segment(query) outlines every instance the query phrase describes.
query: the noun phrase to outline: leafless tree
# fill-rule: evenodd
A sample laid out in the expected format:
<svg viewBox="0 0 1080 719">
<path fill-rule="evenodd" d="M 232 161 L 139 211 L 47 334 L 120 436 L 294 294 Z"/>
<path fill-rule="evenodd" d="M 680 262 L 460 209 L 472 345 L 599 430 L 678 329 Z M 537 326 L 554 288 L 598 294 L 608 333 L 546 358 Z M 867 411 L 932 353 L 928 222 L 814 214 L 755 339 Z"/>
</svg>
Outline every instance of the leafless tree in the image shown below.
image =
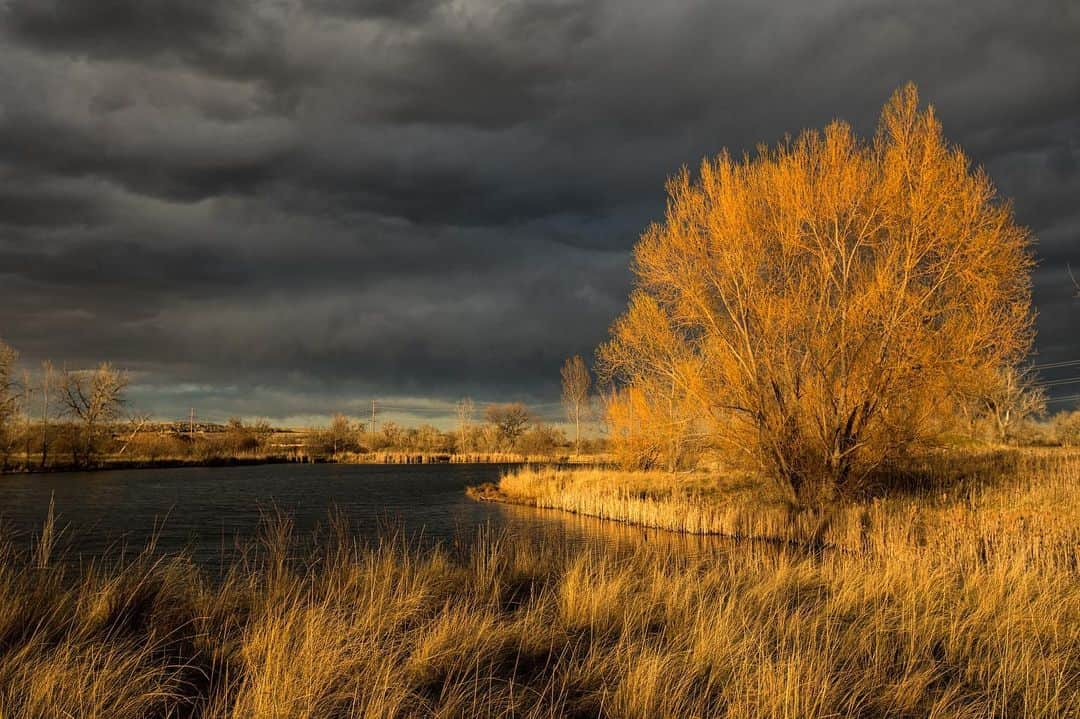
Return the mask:
<svg viewBox="0 0 1080 719">
<path fill-rule="evenodd" d="M 128 447 L 135 439 L 144 426 L 148 424 L 151 420 L 151 414 L 140 412 L 130 414 L 127 419 L 126 426 L 123 431 L 126 436 L 123 444 L 117 452 L 118 455 L 123 455 L 126 451 Z"/>
<path fill-rule="evenodd" d="M 332 418 L 328 430 L 329 443 L 332 444 L 333 452 L 335 455 L 342 451 L 353 448 L 356 443 L 356 438 L 360 431 L 356 424 L 345 415 L 337 412 Z"/>
<path fill-rule="evenodd" d="M 0 340 L 0 422 L 10 418 L 10 414 L 14 412 L 17 405 L 17 384 L 15 378 L 15 364 L 18 358 L 18 352 Z"/>
<path fill-rule="evenodd" d="M 580 427 L 582 418 L 588 411 L 590 403 L 590 396 L 592 380 L 590 372 L 585 362 L 578 354 L 567 359 L 561 370 L 562 388 L 562 400 L 568 420 L 575 425 L 575 448 L 580 448 Z"/>
<path fill-rule="evenodd" d="M 42 401 L 41 426 L 42 424 L 41 463 L 42 469 L 46 465 L 50 441 L 49 432 L 49 423 L 51 418 L 50 393 L 56 381 L 54 368 L 50 360 L 42 361 L 41 379 Z"/>
<path fill-rule="evenodd" d="M 15 363 L 18 359 L 18 353 L 2 341 L 0 341 L 0 465 L 8 464 L 8 457 L 11 447 L 11 441 L 12 427 L 18 407 L 18 384 L 15 380 Z"/>
<path fill-rule="evenodd" d="M 472 422 L 475 409 L 473 401 L 470 397 L 465 397 L 458 402 L 456 406 L 456 411 L 458 423 L 459 437 L 459 451 L 463 453 L 468 451 L 468 440 L 469 432 Z"/>
<path fill-rule="evenodd" d="M 490 405 L 486 410 L 485 416 L 488 422 L 496 427 L 507 446 L 512 446 L 524 431 L 531 419 L 531 415 L 524 404 L 519 402 L 515 403 Z"/>
<path fill-rule="evenodd" d="M 4 342 L 0 341 L 0 464 L 6 465 L 11 443 L 11 435 L 12 427 L 18 408 L 18 384 L 15 378 L 15 364 L 18 358 L 18 353 Z"/>
<path fill-rule="evenodd" d="M 118 418 L 125 400 L 123 396 L 129 382 L 126 373 L 115 369 L 109 363 L 103 363 L 96 370 L 65 371 L 61 389 L 62 400 L 67 414 L 80 429 L 81 434 L 82 462 L 89 465 L 95 451 L 97 436 L 100 431 Z"/>
<path fill-rule="evenodd" d="M 23 378 L 21 386 L 23 395 L 22 408 L 24 427 L 23 436 L 24 464 L 25 468 L 29 471 L 31 462 L 31 451 L 32 435 L 31 428 L 32 414 L 31 395 L 33 388 L 30 370 L 23 369 Z"/>
<path fill-rule="evenodd" d="M 998 441 L 1005 442 L 1011 429 L 1028 417 L 1039 414 L 1046 409 L 1046 393 L 1036 382 L 1035 372 L 1032 368 L 1019 368 L 1007 367 L 999 371 L 999 379 L 987 385 L 987 389 L 977 400 L 982 413 L 992 420 Z"/>
<path fill-rule="evenodd" d="M 1078 282 L 1071 268 L 1071 265 L 1067 263 L 1067 270 L 1068 274 L 1073 286 L 1074 292 L 1073 297 L 1076 299 L 1080 299 L 1080 282 Z"/>
</svg>

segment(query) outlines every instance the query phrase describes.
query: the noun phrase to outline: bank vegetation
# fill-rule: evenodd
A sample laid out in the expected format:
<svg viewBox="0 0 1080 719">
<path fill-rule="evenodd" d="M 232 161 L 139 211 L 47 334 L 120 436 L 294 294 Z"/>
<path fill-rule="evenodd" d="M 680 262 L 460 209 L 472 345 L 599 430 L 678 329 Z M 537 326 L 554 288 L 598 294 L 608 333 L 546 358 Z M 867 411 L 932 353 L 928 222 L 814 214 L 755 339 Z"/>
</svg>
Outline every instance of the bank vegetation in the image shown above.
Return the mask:
<svg viewBox="0 0 1080 719">
<path fill-rule="evenodd" d="M 89 565 L 65 561 L 53 523 L 30 545 L 3 544 L 0 577 L 0 715 L 14 719 L 71 716 L 98 719 L 185 717 L 204 719 L 343 719 L 347 717 L 777 717 L 1062 717 L 1080 714 L 1080 602 L 1077 482 L 1078 456 L 1024 459 L 1019 476 L 1002 477 L 1000 464 L 957 484 L 928 488 L 918 504 L 869 504 L 852 548 L 812 550 L 782 543 L 738 542 L 695 553 L 625 534 L 600 544 L 488 532 L 428 551 L 400 537 L 362 546 L 342 524 L 311 542 L 293 536 L 285 520 L 268 522 L 259 544 L 248 547 L 219 575 L 207 576 L 184 555 L 162 557 L 150 551 L 132 560 Z M 842 526 L 829 543 L 843 543 Z"/>
</svg>

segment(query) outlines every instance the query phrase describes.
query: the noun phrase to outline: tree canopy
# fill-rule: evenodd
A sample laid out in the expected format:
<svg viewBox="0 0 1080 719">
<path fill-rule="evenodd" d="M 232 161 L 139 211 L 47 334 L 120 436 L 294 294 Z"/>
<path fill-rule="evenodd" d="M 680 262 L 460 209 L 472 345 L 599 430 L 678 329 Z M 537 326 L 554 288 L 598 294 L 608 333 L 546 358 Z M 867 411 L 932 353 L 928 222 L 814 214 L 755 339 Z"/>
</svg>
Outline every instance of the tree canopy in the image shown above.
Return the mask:
<svg viewBox="0 0 1080 719">
<path fill-rule="evenodd" d="M 702 443 L 762 468 L 799 496 L 819 498 L 854 489 L 875 469 L 940 435 L 948 426 L 958 402 L 999 382 L 1005 369 L 1017 366 L 1029 352 L 1033 331 L 1030 291 L 1030 233 L 1015 223 L 1010 204 L 1000 201 L 988 175 L 945 139 L 933 108 L 920 108 L 917 90 L 912 84 L 897 91 L 883 109 L 875 138 L 863 141 L 841 120 L 737 160 L 726 153 L 702 162 L 696 178 L 685 170 L 669 180 L 666 219 L 646 229 L 634 251 L 636 286 L 626 312 L 613 324 L 610 341 L 598 351 L 602 372 L 619 387 L 608 409 L 615 440 L 650 453 L 683 452 L 690 443 Z"/>
</svg>

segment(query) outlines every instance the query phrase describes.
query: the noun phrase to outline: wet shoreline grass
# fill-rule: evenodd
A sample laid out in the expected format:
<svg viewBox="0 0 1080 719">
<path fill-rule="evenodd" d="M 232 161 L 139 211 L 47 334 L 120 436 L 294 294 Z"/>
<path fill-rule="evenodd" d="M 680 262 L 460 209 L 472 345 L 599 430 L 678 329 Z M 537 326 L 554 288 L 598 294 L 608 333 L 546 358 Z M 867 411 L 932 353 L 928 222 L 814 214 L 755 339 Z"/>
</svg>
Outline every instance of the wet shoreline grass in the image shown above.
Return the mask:
<svg viewBox="0 0 1080 719">
<path fill-rule="evenodd" d="M 746 474 L 710 472 L 638 472 L 599 468 L 521 467 L 508 470 L 497 483 L 468 488 L 473 499 L 564 511 L 648 528 L 693 534 L 762 539 L 878 553 L 935 542 L 977 547 L 993 543 L 1024 543 L 1033 535 L 1046 551 L 1068 552 L 1080 539 L 1080 450 L 1063 449 L 965 451 L 925 456 L 914 463 L 891 489 L 820 510 L 799 508 L 779 491 Z"/>
</svg>

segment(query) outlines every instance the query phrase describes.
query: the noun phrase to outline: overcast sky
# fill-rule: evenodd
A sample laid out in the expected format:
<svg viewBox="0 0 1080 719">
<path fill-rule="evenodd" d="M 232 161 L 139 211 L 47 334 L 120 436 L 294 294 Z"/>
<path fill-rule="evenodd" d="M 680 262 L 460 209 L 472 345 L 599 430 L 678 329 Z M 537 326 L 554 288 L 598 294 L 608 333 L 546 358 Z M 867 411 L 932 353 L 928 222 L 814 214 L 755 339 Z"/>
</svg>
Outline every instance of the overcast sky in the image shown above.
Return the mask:
<svg viewBox="0 0 1080 719">
<path fill-rule="evenodd" d="M 1038 363 L 1080 359 L 1080 301 L 1074 300 L 1066 262 L 1080 270 L 1080 3 L 1070 0 L 943 2 L 872 0 L 666 3 L 653 0 L 522 2 L 402 0 L 0 0 L 0 335 L 28 361 L 84 366 L 107 359 L 132 371 L 134 404 L 162 418 L 185 416 L 192 405 L 211 420 L 236 415 L 309 423 L 337 410 L 363 415 L 377 396 L 404 421 L 438 416 L 457 398 L 529 401 L 555 417 L 560 363 L 573 352 L 589 357 L 628 296 L 628 254 L 641 230 L 663 210 L 665 177 L 727 147 L 737 152 L 840 116 L 868 135 L 891 90 L 911 79 L 941 114 L 947 136 L 983 165 L 1039 238 L 1035 294 L 1039 314 Z M 1076 366 L 1046 373 L 1059 380 L 1080 376 Z M 1080 393 L 1078 384 L 1055 387 L 1058 396 Z"/>
</svg>

